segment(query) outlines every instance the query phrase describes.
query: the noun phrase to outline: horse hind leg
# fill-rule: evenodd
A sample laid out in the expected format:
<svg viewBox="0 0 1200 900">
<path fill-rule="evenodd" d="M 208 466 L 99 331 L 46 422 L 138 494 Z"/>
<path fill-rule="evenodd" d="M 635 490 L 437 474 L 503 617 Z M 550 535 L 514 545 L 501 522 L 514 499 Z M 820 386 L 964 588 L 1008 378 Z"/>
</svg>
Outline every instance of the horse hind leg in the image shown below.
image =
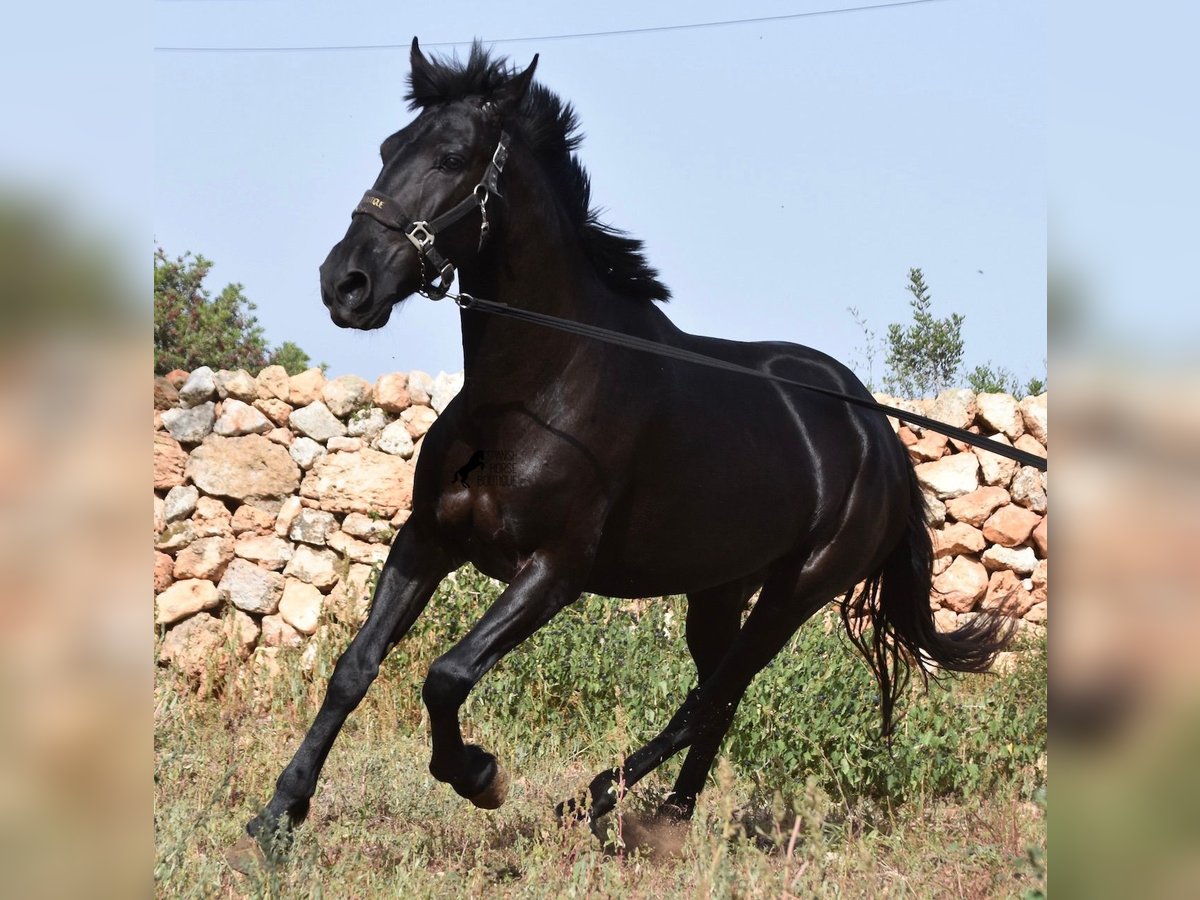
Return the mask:
<svg viewBox="0 0 1200 900">
<path fill-rule="evenodd" d="M 686 624 L 687 644 L 697 670 L 697 686 L 701 685 L 712 676 L 732 645 L 741 627 L 741 617 L 750 598 L 762 583 L 761 578 L 740 580 L 704 591 L 689 594 Z M 697 797 L 703 786 L 724 735 L 715 736 L 706 736 L 695 741 L 689 749 L 673 788 L 660 806 L 657 815 L 679 821 L 691 819 Z"/>
<path fill-rule="evenodd" d="M 712 674 L 692 692 L 664 729 L 655 738 L 628 757 L 622 767 L 601 772 L 589 785 L 592 821 L 612 810 L 616 801 L 616 786 L 619 782 L 630 788 L 682 748 L 697 745 L 697 755 L 689 769 L 686 791 L 698 782 L 702 786 L 701 768 L 705 777 L 747 687 L 757 673 L 777 655 L 798 628 L 835 595 L 837 584 L 827 576 L 831 568 L 823 564 L 802 569 L 797 563 L 787 563 L 771 574 L 749 616 Z M 559 816 L 575 815 L 575 802 L 568 801 L 558 806 Z"/>
</svg>

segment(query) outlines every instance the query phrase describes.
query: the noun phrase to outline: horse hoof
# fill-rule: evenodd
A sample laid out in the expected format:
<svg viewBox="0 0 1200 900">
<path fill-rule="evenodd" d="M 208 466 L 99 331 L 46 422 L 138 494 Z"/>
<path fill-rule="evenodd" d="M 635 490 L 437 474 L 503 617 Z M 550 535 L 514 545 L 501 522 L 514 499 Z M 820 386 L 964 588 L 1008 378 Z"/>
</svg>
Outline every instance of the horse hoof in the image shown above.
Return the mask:
<svg viewBox="0 0 1200 900">
<path fill-rule="evenodd" d="M 468 798 L 473 805 L 481 809 L 492 810 L 500 808 L 505 801 L 510 782 L 507 772 L 497 763 L 495 775 L 487 787 L 479 793 Z"/>
<path fill-rule="evenodd" d="M 230 867 L 241 874 L 248 875 L 267 867 L 267 859 L 256 839 L 246 834 L 231 848 L 225 853 L 225 858 Z"/>
</svg>

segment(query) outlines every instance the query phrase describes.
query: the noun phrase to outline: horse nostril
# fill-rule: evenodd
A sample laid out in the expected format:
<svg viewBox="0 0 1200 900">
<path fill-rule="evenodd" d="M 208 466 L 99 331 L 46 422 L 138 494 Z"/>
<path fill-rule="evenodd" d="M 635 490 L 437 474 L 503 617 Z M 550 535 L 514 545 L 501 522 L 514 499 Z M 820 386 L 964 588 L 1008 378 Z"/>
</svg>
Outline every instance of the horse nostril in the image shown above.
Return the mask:
<svg viewBox="0 0 1200 900">
<path fill-rule="evenodd" d="M 338 298 L 342 305 L 350 309 L 355 309 L 366 303 L 370 296 L 370 282 L 368 276 L 360 270 L 351 270 L 337 283 L 336 290 Z"/>
</svg>

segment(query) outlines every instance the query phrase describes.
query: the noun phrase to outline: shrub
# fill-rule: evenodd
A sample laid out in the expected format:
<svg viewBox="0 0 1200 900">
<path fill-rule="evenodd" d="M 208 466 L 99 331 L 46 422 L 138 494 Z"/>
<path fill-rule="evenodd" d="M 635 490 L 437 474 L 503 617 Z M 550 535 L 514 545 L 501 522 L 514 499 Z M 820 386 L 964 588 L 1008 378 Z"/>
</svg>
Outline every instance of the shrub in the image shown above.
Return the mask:
<svg viewBox="0 0 1200 900">
<path fill-rule="evenodd" d="M 1046 658 L 1044 641 L 1022 653 L 1023 663 L 1014 674 L 947 678 L 931 684 L 927 695 L 915 690 L 890 746 L 880 740 L 877 685 L 837 623 L 827 630 L 819 613 L 753 682 L 741 705 L 722 752 L 734 767 L 753 781 L 765 801 L 778 789 L 787 799 L 803 792 L 810 775 L 833 797 L 903 800 L 913 797 L 967 795 L 1016 779 L 1027 795 L 1044 781 L 1037 768 L 1046 750 Z M 695 682 L 695 671 L 684 642 L 685 598 L 673 597 L 633 603 L 586 595 L 501 661 L 478 685 L 462 712 L 487 738 L 517 755 L 572 741 L 587 745 L 617 736 L 617 754 L 638 747 L 665 726 Z M 413 715 L 419 721 L 419 687 L 429 662 L 463 636 L 501 588 L 468 566 L 443 585 L 408 638 L 400 643 L 385 665 L 393 676 L 411 680 Z"/>
</svg>

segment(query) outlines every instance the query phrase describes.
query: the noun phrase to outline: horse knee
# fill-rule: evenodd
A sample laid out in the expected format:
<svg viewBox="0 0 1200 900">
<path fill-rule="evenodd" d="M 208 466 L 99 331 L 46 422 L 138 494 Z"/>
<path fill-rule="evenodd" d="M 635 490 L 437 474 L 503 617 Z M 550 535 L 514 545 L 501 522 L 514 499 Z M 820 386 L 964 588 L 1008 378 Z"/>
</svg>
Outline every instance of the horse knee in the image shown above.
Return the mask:
<svg viewBox="0 0 1200 900">
<path fill-rule="evenodd" d="M 431 714 L 450 714 L 456 711 L 466 699 L 474 683 L 468 672 L 458 663 L 447 657 L 443 656 L 434 661 L 429 668 L 422 692 L 423 701 Z"/>
</svg>

